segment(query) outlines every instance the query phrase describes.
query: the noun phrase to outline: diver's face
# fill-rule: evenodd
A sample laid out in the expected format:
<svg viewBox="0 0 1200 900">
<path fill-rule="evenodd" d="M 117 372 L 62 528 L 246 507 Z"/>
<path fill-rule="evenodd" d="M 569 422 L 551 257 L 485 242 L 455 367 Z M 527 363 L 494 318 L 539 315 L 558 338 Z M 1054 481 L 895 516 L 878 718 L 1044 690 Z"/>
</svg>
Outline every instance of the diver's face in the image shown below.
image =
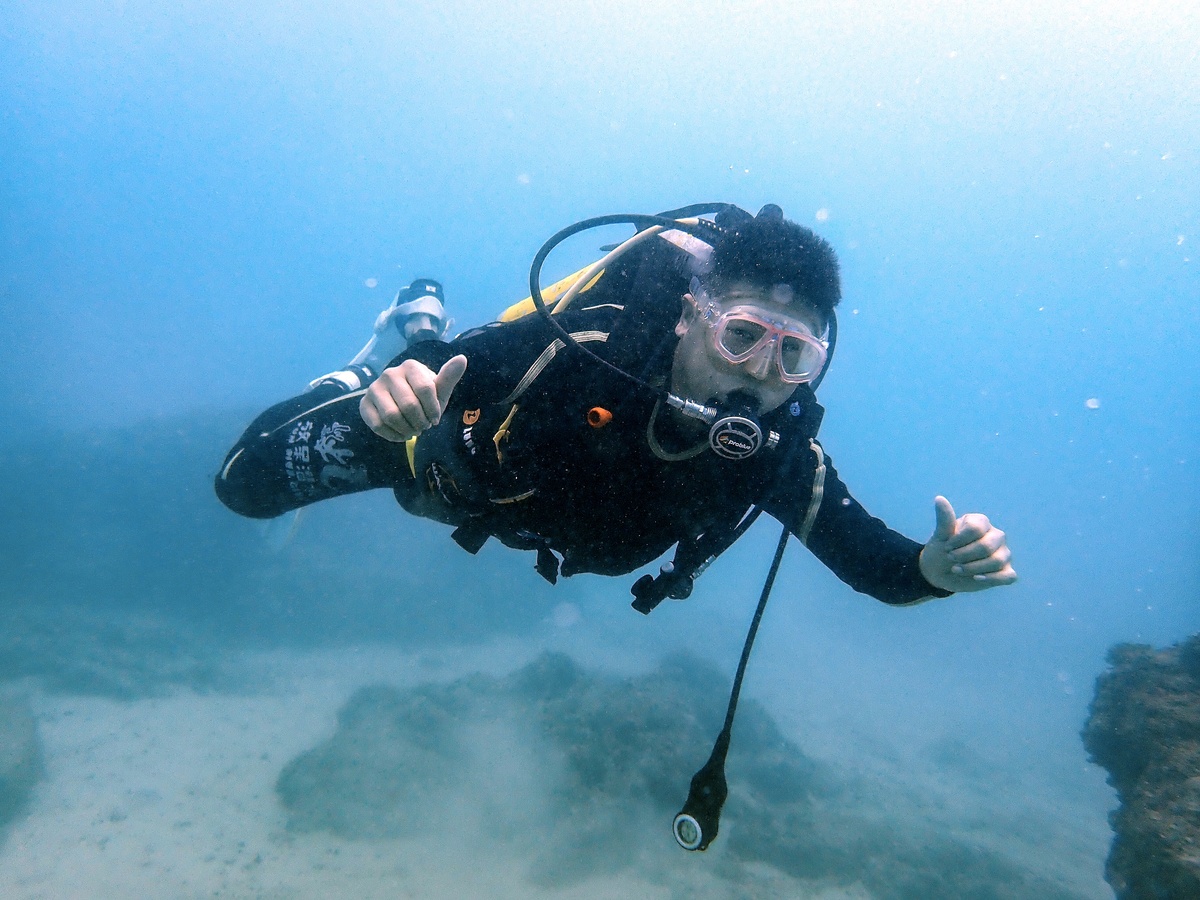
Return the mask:
<svg viewBox="0 0 1200 900">
<path fill-rule="evenodd" d="M 797 383 L 785 381 L 780 370 L 775 341 L 769 341 L 748 357 L 739 362 L 732 362 L 718 348 L 713 327 L 703 318 L 701 310 L 707 308 L 718 315 L 729 310 L 748 310 L 776 323 L 795 326 L 814 335 L 822 335 L 825 330 L 825 322 L 818 310 L 798 299 L 792 299 L 789 290 L 736 282 L 714 296 L 697 297 L 690 293 L 685 295 L 684 310 L 674 332 L 680 339 L 675 351 L 671 375 L 671 393 L 701 402 L 724 402 L 736 391 L 756 399 L 759 413 L 771 412 L 788 400 L 797 388 Z"/>
</svg>

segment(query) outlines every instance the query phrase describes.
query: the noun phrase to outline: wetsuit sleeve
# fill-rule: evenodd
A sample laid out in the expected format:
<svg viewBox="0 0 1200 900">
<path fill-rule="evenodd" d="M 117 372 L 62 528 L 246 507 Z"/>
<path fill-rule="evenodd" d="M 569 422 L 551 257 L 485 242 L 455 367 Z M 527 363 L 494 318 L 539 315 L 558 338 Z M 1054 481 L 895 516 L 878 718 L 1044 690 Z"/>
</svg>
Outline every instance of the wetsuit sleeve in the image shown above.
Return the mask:
<svg viewBox="0 0 1200 900">
<path fill-rule="evenodd" d="M 872 516 L 851 495 L 826 455 L 823 494 L 817 514 L 805 543 L 810 551 L 841 580 L 857 591 L 889 604 L 901 605 L 950 594 L 929 584 L 920 573 L 918 559 L 923 545 L 889 528 L 884 522 Z M 763 507 L 799 537 L 809 508 L 811 481 L 792 481 L 793 492 L 774 498 Z M 805 469 L 811 476 L 814 466 Z"/>
<path fill-rule="evenodd" d="M 374 488 L 391 487 L 410 476 L 405 445 L 388 442 L 372 433 L 359 415 L 359 404 L 363 391 L 346 392 L 336 385 L 324 384 L 311 391 L 274 406 L 255 419 L 228 454 L 215 481 L 216 493 L 225 506 L 242 515 L 255 518 L 269 518 L 323 499 Z"/>
</svg>

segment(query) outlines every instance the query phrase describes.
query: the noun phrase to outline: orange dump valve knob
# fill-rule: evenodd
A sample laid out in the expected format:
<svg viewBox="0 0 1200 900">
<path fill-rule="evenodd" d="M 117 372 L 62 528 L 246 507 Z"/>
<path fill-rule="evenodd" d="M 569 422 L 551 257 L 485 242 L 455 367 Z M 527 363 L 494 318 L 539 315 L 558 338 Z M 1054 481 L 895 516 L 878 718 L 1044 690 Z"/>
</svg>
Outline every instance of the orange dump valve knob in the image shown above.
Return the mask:
<svg viewBox="0 0 1200 900">
<path fill-rule="evenodd" d="M 589 425 L 597 429 L 607 426 L 612 421 L 612 413 L 606 409 L 598 406 L 590 409 L 587 413 L 587 420 Z"/>
</svg>

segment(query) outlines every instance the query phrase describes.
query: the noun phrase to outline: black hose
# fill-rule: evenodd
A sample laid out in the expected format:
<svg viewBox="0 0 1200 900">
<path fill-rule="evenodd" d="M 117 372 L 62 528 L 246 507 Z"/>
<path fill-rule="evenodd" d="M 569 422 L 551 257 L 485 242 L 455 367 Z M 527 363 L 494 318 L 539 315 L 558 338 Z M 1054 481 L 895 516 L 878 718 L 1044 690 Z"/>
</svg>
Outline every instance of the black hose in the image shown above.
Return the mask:
<svg viewBox="0 0 1200 900">
<path fill-rule="evenodd" d="M 532 261 L 529 275 L 530 297 L 537 311 L 565 345 L 587 356 L 613 373 L 656 395 L 665 396 L 667 391 L 652 386 L 640 378 L 608 362 L 588 348 L 581 346 L 554 317 L 546 305 L 540 287 L 541 270 L 545 260 L 556 247 L 571 236 L 593 228 L 616 224 L 631 224 L 639 231 L 655 226 L 682 231 L 699 238 L 711 238 L 718 225 L 704 220 L 696 224 L 679 222 L 671 216 L 677 213 L 686 213 L 690 216 L 708 212 L 720 212 L 730 204 L 697 204 L 662 215 L 628 214 L 615 214 L 589 218 L 562 229 L 545 242 Z"/>
<path fill-rule="evenodd" d="M 718 834 L 720 814 L 728 793 L 724 764 L 731 741 L 731 735 L 742 683 L 755 638 L 790 536 L 789 530 L 784 526 L 745 641 L 731 691 L 723 727 L 716 740 L 708 761 L 692 778 L 687 799 L 682 809 L 673 822 L 673 830 L 677 841 L 684 849 L 704 851 Z"/>
<path fill-rule="evenodd" d="M 742 682 L 756 635 L 775 579 L 777 575 L 790 533 L 786 526 L 782 530 L 768 575 L 763 587 L 757 607 L 749 629 L 732 687 L 730 699 L 723 728 L 724 731 L 731 731 L 738 701 Z"/>
<path fill-rule="evenodd" d="M 612 214 L 585 219 L 564 228 L 549 238 L 538 251 L 531 264 L 529 279 L 531 299 L 538 313 L 566 346 L 587 356 L 617 375 L 652 393 L 665 396 L 666 392 L 650 385 L 642 379 L 608 362 L 588 348 L 579 344 L 554 317 L 546 305 L 540 287 L 541 270 L 545 261 L 557 246 L 570 237 L 590 229 L 615 224 L 631 224 L 639 231 L 656 225 L 685 232 L 701 239 L 712 238 L 723 229 L 717 223 L 702 219 L 696 223 L 684 223 L 677 220 L 711 214 L 718 214 L 737 207 L 730 203 L 711 202 L 694 204 L 653 215 L 643 214 Z M 813 391 L 819 386 L 828 370 L 837 342 L 837 317 L 831 310 L 829 328 L 829 344 L 824 367 L 812 384 Z"/>
</svg>

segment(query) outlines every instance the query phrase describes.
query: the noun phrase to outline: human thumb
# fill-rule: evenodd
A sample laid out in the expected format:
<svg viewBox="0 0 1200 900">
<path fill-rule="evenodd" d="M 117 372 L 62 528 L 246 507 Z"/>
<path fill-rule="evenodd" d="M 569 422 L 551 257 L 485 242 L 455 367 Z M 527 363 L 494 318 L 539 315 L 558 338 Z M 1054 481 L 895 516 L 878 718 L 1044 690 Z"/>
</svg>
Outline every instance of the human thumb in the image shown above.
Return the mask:
<svg viewBox="0 0 1200 900">
<path fill-rule="evenodd" d="M 464 374 L 467 367 L 467 358 L 463 355 L 459 354 L 448 360 L 440 369 L 435 377 L 435 386 L 440 409 L 444 411 L 449 402 L 452 393 Z"/>
<path fill-rule="evenodd" d="M 934 499 L 936 522 L 935 529 L 930 541 L 946 541 L 956 533 L 956 518 L 954 509 L 948 500 L 944 497 L 939 495 Z"/>
</svg>

